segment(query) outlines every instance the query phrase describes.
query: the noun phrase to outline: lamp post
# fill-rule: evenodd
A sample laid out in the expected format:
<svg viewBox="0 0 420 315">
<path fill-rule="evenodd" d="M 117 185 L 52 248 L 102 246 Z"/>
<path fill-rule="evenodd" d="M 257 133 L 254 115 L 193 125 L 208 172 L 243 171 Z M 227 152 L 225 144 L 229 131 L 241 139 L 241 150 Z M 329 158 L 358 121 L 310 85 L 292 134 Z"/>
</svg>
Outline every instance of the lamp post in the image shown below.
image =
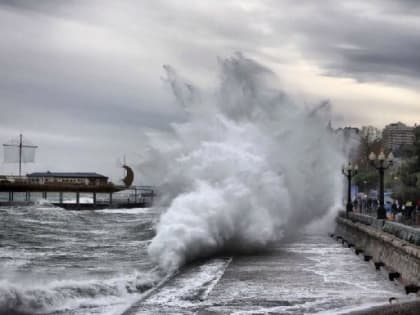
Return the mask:
<svg viewBox="0 0 420 315">
<path fill-rule="evenodd" d="M 387 158 L 384 153 L 385 152 L 381 152 L 377 157 L 375 153 L 371 152 L 369 156 L 370 163 L 374 168 L 378 170 L 380 176 L 379 195 L 379 199 L 380 203 L 379 207 L 377 211 L 377 219 L 386 219 L 386 213 L 384 203 L 384 176 L 385 170 L 389 168 L 393 165 L 393 161 L 394 157 L 391 151 Z"/>
<path fill-rule="evenodd" d="M 343 175 L 347 177 L 348 183 L 348 192 L 346 209 L 346 213 L 348 216 L 348 213 L 353 211 L 353 207 L 351 199 L 351 181 L 353 176 L 357 174 L 358 170 L 358 166 L 357 165 L 353 165 L 350 163 L 349 162 L 347 166 L 343 166 L 342 171 Z"/>
</svg>

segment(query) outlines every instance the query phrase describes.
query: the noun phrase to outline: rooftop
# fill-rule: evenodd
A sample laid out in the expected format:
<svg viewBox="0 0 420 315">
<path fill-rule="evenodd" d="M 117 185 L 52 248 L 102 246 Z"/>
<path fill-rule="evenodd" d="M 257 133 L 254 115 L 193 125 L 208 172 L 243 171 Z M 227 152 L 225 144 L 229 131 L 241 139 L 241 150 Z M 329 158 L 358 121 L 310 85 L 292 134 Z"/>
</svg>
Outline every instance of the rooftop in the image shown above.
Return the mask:
<svg viewBox="0 0 420 315">
<path fill-rule="evenodd" d="M 36 172 L 28 174 L 27 173 L 27 177 L 52 177 L 71 178 L 107 178 L 106 176 L 93 172 L 52 172 L 46 171 L 48 172 Z"/>
</svg>

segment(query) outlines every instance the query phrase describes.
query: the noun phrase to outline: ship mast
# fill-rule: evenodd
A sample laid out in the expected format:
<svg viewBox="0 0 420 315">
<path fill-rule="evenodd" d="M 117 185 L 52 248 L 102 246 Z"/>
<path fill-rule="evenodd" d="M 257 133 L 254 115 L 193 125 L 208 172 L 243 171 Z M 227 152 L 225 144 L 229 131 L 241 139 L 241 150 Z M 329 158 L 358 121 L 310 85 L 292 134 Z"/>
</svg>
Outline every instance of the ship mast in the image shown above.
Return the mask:
<svg viewBox="0 0 420 315">
<path fill-rule="evenodd" d="M 22 163 L 34 162 L 35 150 L 39 147 L 29 144 L 23 144 L 23 135 L 20 133 L 18 143 L 12 141 L 11 143 L 7 144 L 3 144 L 4 152 L 4 163 L 19 163 L 19 177 L 22 176 Z"/>
<path fill-rule="evenodd" d="M 20 134 L 19 143 L 19 176 L 21 176 L 21 172 L 22 160 L 22 134 Z"/>
</svg>

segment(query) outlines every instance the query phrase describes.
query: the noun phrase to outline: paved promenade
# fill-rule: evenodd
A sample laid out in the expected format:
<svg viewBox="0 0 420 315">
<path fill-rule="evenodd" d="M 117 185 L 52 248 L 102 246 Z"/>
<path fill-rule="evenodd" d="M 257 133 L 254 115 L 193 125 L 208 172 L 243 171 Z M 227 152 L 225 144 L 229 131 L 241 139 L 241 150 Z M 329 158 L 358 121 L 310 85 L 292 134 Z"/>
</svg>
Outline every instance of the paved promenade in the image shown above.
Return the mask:
<svg viewBox="0 0 420 315">
<path fill-rule="evenodd" d="M 362 257 L 355 255 L 354 251 L 325 236 L 307 236 L 301 240 L 280 244 L 266 252 L 250 255 L 218 258 L 192 265 L 166 283 L 147 298 L 133 306 L 126 314 L 198 314 L 203 315 L 222 314 L 329 314 L 346 313 L 369 306 L 387 303 L 390 296 L 403 300 L 407 298 L 401 286 L 388 280 L 385 273 L 377 272 L 372 264 L 363 261 Z"/>
</svg>

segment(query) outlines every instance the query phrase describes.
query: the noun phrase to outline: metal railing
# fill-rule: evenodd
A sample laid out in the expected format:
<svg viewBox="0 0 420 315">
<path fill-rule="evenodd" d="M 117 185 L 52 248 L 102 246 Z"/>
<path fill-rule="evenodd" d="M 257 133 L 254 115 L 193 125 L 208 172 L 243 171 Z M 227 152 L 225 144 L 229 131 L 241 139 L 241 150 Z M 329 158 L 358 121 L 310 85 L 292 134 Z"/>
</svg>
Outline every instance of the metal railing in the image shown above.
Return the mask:
<svg viewBox="0 0 420 315">
<path fill-rule="evenodd" d="M 8 175 L 1 175 L 0 178 L 0 182 L 3 181 L 14 183 L 16 182 L 20 183 L 24 183 L 29 182 L 28 177 L 24 176 Z"/>
<path fill-rule="evenodd" d="M 392 213 L 391 211 L 387 211 L 387 220 L 393 221 L 407 225 L 412 226 L 416 226 L 420 227 L 420 210 L 416 210 L 414 207 L 410 212 L 405 209 L 396 213 Z M 362 206 L 356 205 L 353 209 L 354 212 L 374 217 L 375 219 L 377 216 L 377 211 L 378 207 L 368 207 L 361 205 Z"/>
</svg>

